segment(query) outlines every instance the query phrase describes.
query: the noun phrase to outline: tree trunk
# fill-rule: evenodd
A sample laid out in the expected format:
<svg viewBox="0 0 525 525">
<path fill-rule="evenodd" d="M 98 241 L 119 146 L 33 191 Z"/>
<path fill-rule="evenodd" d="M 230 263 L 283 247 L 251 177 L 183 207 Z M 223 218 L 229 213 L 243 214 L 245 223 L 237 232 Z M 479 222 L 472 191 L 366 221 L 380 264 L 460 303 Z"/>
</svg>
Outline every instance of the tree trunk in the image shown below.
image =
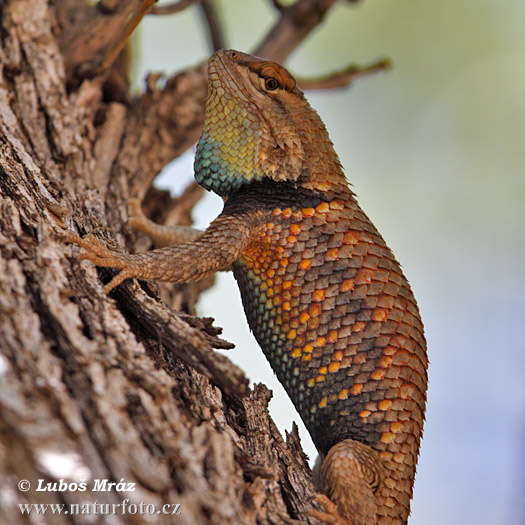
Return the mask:
<svg viewBox="0 0 525 525">
<path fill-rule="evenodd" d="M 144 208 L 157 222 L 188 224 L 191 207 L 199 198 L 202 190 L 192 185 L 179 200 L 150 187 L 157 172 L 196 141 L 200 132 L 206 88 L 204 66 L 178 73 L 160 89 L 151 76 L 146 93 L 131 99 L 124 74 L 125 52 L 115 61 L 107 59 L 113 51 L 118 56 L 124 28 L 146 2 L 142 0 L 107 0 L 95 6 L 75 0 L 0 0 L 0 407 L 0 523 L 286 523 L 302 518 L 313 492 L 310 471 L 295 428 L 285 442 L 266 411 L 271 394 L 262 384 L 250 390 L 242 372 L 211 347 L 228 347 L 209 320 L 191 316 L 198 295 L 210 282 L 179 286 L 127 282 L 106 298 L 101 285 L 111 273 L 75 260 L 77 250 L 60 242 L 65 230 L 91 234 L 134 252 L 150 247 L 123 226 L 127 220 L 126 201 L 132 197 L 144 200 Z M 306 34 L 289 34 L 289 53 L 322 18 L 333 2 L 301 0 L 302 7 L 316 8 L 317 22 L 310 17 Z M 47 509 L 45 516 L 33 507 L 30 516 L 19 508 L 23 504 L 63 504 L 62 511 Z M 295 16 L 290 8 L 283 8 L 274 32 L 286 17 Z"/>
</svg>

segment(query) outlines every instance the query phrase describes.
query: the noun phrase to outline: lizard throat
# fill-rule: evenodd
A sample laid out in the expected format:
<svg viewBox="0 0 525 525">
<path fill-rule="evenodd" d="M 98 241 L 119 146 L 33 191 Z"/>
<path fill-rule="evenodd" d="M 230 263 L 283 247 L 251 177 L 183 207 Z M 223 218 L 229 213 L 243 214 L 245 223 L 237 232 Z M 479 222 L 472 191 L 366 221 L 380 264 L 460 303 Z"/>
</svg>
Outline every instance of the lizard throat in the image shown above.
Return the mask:
<svg viewBox="0 0 525 525">
<path fill-rule="evenodd" d="M 214 139 L 205 129 L 197 145 L 194 167 L 196 182 L 208 191 L 212 191 L 221 196 L 227 196 L 247 183 L 264 180 L 267 176 L 261 169 L 253 154 L 253 145 L 246 143 L 241 145 L 238 141 L 220 140 Z"/>
</svg>

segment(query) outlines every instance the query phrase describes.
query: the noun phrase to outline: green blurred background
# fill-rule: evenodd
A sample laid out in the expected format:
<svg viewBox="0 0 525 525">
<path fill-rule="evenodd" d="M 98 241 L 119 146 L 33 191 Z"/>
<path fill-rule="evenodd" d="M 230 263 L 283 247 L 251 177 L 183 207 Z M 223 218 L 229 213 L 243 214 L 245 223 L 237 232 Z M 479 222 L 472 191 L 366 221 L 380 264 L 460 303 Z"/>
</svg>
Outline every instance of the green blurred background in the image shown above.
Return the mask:
<svg viewBox="0 0 525 525">
<path fill-rule="evenodd" d="M 306 77 L 330 72 L 352 62 L 367 63 L 386 55 L 394 61 L 392 71 L 359 80 L 350 90 L 306 93 L 324 120 L 362 207 L 380 230 L 402 264 L 417 297 L 425 324 L 430 358 L 428 408 L 410 525 L 525 523 L 525 233 L 525 2 L 521 0 L 452 0 L 430 1 L 398 0 L 365 0 L 355 5 L 342 3 L 333 9 L 323 24 L 285 64 L 296 74 Z M 270 410 L 281 429 L 291 429 L 291 420 L 300 421 L 248 329 L 233 276 L 221 273 L 217 286 L 202 297 L 198 313 L 215 317 L 226 338 L 238 346 L 227 354 L 245 370 L 253 382 L 264 382 L 275 391 Z M 146 71 L 172 72 L 207 58 L 209 52 L 196 7 L 175 16 L 146 18 L 135 42 L 134 78 L 139 89 Z M 249 52 L 265 34 L 277 16 L 269 0 L 217 0 L 229 47 Z M 178 193 L 192 178 L 193 151 L 167 167 L 157 183 Z M 198 205 L 195 216 L 197 226 L 204 227 L 222 210 L 222 200 L 210 194 Z M 306 431 L 301 425 L 302 441 L 312 460 L 317 455 Z"/>
</svg>

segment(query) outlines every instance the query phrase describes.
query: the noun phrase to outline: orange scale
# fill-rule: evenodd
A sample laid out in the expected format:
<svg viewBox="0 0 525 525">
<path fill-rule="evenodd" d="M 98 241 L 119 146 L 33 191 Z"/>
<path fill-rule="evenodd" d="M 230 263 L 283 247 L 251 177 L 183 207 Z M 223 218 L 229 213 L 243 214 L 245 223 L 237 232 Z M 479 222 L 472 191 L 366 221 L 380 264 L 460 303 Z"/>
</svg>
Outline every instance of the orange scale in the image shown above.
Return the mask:
<svg viewBox="0 0 525 525">
<path fill-rule="evenodd" d="M 358 271 L 356 277 L 355 282 L 358 284 L 366 284 L 371 282 L 373 273 L 372 270 L 363 268 Z"/>
<path fill-rule="evenodd" d="M 328 367 L 328 372 L 330 373 L 334 373 L 338 371 L 340 366 L 340 363 L 336 361 L 333 362 L 332 361 Z"/>
<path fill-rule="evenodd" d="M 312 301 L 319 302 L 323 301 L 325 297 L 325 290 L 321 290 L 315 290 L 313 294 L 312 295 Z"/>
<path fill-rule="evenodd" d="M 399 351 L 398 348 L 391 346 L 385 346 L 383 350 L 383 355 L 387 356 L 391 356 L 395 354 L 395 353 Z"/>
<path fill-rule="evenodd" d="M 294 244 L 297 240 L 296 236 L 292 235 L 289 235 L 287 239 L 288 244 Z"/>
<path fill-rule="evenodd" d="M 358 384 L 354 384 L 351 388 L 350 391 L 352 395 L 356 395 L 360 393 L 362 391 L 363 385 L 362 383 L 356 383 Z"/>
<path fill-rule="evenodd" d="M 320 213 L 324 213 L 328 212 L 330 208 L 328 203 L 327 202 L 323 202 L 316 206 L 315 210 Z"/>
<path fill-rule="evenodd" d="M 301 348 L 294 348 L 291 355 L 292 355 L 293 358 L 297 358 L 301 356 L 302 354 Z"/>
<path fill-rule="evenodd" d="M 282 210 L 282 217 L 286 219 L 290 218 L 292 213 L 291 209 L 289 208 L 285 208 L 287 209 Z"/>
<path fill-rule="evenodd" d="M 413 393 L 415 388 L 414 385 L 408 383 L 404 383 L 399 389 L 398 396 L 402 399 L 411 399 Z"/>
<path fill-rule="evenodd" d="M 352 279 L 345 279 L 340 285 L 339 289 L 341 292 L 345 292 L 352 291 L 354 288 L 354 280 Z"/>
<path fill-rule="evenodd" d="M 338 337 L 338 330 L 330 330 L 327 336 L 327 341 L 330 343 L 334 343 L 337 341 Z M 342 357 L 342 352 L 341 354 L 341 359 Z"/>
<path fill-rule="evenodd" d="M 289 230 L 292 235 L 294 235 L 298 234 L 301 230 L 301 228 L 299 224 L 295 223 L 291 225 Z"/>
<path fill-rule="evenodd" d="M 338 350 L 333 353 L 332 358 L 335 361 L 341 362 L 343 359 L 343 352 L 340 350 Z"/>
<path fill-rule="evenodd" d="M 335 209 L 337 210 L 344 209 L 345 204 L 344 201 L 337 199 L 339 200 L 332 200 L 329 204 L 330 209 Z"/>
<path fill-rule="evenodd" d="M 329 181 L 321 181 L 316 184 L 316 188 L 320 191 L 328 191 L 331 189 L 332 185 Z"/>
<path fill-rule="evenodd" d="M 402 464 L 404 461 L 405 455 L 401 453 L 395 453 L 393 456 L 392 460 L 397 463 Z"/>
<path fill-rule="evenodd" d="M 304 270 L 308 270 L 311 266 L 311 259 L 304 259 L 298 264 L 299 269 Z"/>
<path fill-rule="evenodd" d="M 386 411 L 390 409 L 392 405 L 392 401 L 387 399 L 385 400 L 383 400 L 378 403 L 378 409 L 382 411 Z"/>
<path fill-rule="evenodd" d="M 360 237 L 359 233 L 356 231 L 349 231 L 344 234 L 343 239 L 343 244 L 350 245 L 355 245 L 359 243 Z"/>
<path fill-rule="evenodd" d="M 377 308 L 375 309 L 374 309 L 371 315 L 371 319 L 374 321 L 378 321 L 381 322 L 385 321 L 388 317 L 388 310 L 384 308 Z"/>
<path fill-rule="evenodd" d="M 386 370 L 384 369 L 376 369 L 370 374 L 370 378 L 373 380 L 379 380 L 383 379 L 386 373 Z"/>
<path fill-rule="evenodd" d="M 397 421 L 395 421 L 390 424 L 390 431 L 396 434 L 401 433 L 404 427 L 404 423 Z"/>
<path fill-rule="evenodd" d="M 362 321 L 358 321 L 360 322 L 356 322 L 352 327 L 352 332 L 358 332 L 362 331 L 366 324 L 366 322 Z"/>
<path fill-rule="evenodd" d="M 349 392 L 348 388 L 344 388 L 340 390 L 337 396 L 339 400 L 343 400 L 348 398 L 348 392 Z"/>
<path fill-rule="evenodd" d="M 389 444 L 394 442 L 395 436 L 393 433 L 389 432 L 386 432 L 381 435 L 380 440 L 382 443 Z"/>
<path fill-rule="evenodd" d="M 392 365 L 393 360 L 394 359 L 390 356 L 383 356 L 378 362 L 377 367 L 380 368 L 387 368 Z"/>
<path fill-rule="evenodd" d="M 308 218 L 308 217 L 312 217 L 315 213 L 315 212 L 314 208 L 303 208 L 301 211 L 302 216 Z"/>
<path fill-rule="evenodd" d="M 338 260 L 338 249 L 336 248 L 330 248 L 325 254 L 325 261 L 333 261 Z"/>
<path fill-rule="evenodd" d="M 301 359 L 304 361 L 310 361 L 312 358 L 312 354 L 302 354 Z"/>
</svg>

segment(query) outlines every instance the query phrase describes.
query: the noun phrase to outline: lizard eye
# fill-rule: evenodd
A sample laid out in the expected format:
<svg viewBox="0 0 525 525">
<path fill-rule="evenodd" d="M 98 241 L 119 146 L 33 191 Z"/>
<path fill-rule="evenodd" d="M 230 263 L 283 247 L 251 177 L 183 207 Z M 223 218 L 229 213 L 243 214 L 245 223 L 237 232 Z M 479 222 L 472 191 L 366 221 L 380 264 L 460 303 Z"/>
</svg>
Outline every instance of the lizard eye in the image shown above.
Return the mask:
<svg viewBox="0 0 525 525">
<path fill-rule="evenodd" d="M 272 77 L 265 79 L 265 86 L 267 90 L 272 91 L 273 91 L 279 88 L 280 86 L 279 82 L 274 78 Z"/>
</svg>

